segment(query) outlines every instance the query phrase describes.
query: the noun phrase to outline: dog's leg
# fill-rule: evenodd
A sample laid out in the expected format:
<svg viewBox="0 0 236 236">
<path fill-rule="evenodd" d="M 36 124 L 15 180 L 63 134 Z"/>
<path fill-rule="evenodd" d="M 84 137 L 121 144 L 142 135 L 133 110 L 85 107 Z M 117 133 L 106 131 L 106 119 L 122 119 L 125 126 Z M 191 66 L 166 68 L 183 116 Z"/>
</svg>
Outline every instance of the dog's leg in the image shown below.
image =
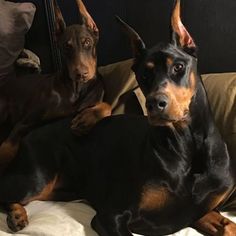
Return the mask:
<svg viewBox="0 0 236 236">
<path fill-rule="evenodd" d="M 88 133 L 89 130 L 99 121 L 105 117 L 110 116 L 111 114 L 111 106 L 106 103 L 101 102 L 92 107 L 87 108 L 80 112 L 72 121 L 72 125 L 71 127 L 73 131 L 75 131 L 76 134 L 81 135 Z"/>
<path fill-rule="evenodd" d="M 42 113 L 44 113 L 40 110 L 36 111 L 38 112 L 29 112 L 22 120 L 16 124 L 10 133 L 5 141 L 1 144 L 0 149 L 0 173 L 3 173 L 2 172 L 14 158 L 18 150 L 19 144 L 23 136 L 25 136 L 32 128 L 33 127 L 41 121 Z M 29 108 L 29 111 L 33 110 Z"/>
<path fill-rule="evenodd" d="M 7 139 L 1 144 L 0 149 L 0 173 L 2 173 L 2 172 L 14 158 L 18 150 L 19 144 L 21 139 L 27 132 L 31 126 L 31 125 L 20 123 L 18 123 L 13 129 Z"/>
<path fill-rule="evenodd" d="M 125 214 L 117 216 L 110 216 L 98 214 L 92 219 L 91 225 L 93 229 L 97 232 L 99 236 L 132 236 L 132 234 L 129 230 L 127 224 L 128 226 L 128 223 L 130 215 Z"/>
<path fill-rule="evenodd" d="M 18 157 L 5 174 L 0 179 L 0 184 L 1 188 L 0 199 L 1 206 L 6 210 L 7 216 L 7 222 L 8 226 L 11 230 L 15 232 L 20 230 L 28 225 L 28 219 L 26 211 L 24 206 L 35 200 L 45 201 L 49 200 L 53 200 L 55 186 L 57 181 L 57 174 L 52 171 L 50 172 L 51 176 L 45 175 L 45 173 L 49 173 L 49 169 L 45 165 L 41 173 L 39 167 L 37 172 L 32 171 L 38 166 L 37 155 L 32 154 L 33 158 L 24 155 L 24 151 L 29 150 L 27 149 L 32 147 L 25 143 L 22 147 L 23 153 L 16 157 Z M 36 165 L 33 164 L 37 163 Z"/>
<path fill-rule="evenodd" d="M 201 219 L 194 223 L 193 228 L 194 228 L 201 232 L 214 236 L 232 236 L 236 235 L 236 224 L 223 216 L 218 212 L 216 211 L 212 211 L 210 212 L 201 218 Z"/>
<path fill-rule="evenodd" d="M 12 231 L 16 232 L 24 228 L 24 227 L 28 225 L 28 219 L 27 214 L 25 209 L 21 204 L 17 203 L 12 203 L 14 204 L 10 204 L 8 208 L 7 221 L 8 226 Z"/>
</svg>

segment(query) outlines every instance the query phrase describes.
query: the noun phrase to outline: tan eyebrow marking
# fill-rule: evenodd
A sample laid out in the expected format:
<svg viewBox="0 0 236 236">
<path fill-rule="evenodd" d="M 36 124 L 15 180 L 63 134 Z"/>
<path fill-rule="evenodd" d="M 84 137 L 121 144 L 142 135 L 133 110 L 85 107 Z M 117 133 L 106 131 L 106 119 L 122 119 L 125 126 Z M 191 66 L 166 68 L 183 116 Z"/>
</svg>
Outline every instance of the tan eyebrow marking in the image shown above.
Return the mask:
<svg viewBox="0 0 236 236">
<path fill-rule="evenodd" d="M 166 62 L 167 66 L 169 66 L 173 65 L 173 59 L 169 57 L 168 56 Z"/>
</svg>

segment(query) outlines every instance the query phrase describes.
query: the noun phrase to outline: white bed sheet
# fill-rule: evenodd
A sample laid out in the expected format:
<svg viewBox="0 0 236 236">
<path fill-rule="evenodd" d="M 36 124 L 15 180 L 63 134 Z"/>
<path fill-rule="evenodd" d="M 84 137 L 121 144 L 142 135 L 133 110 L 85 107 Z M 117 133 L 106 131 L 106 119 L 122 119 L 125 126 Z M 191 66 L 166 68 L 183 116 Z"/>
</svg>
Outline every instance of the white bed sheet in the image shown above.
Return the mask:
<svg viewBox="0 0 236 236">
<path fill-rule="evenodd" d="M 27 205 L 26 208 L 28 214 L 29 220 L 29 225 L 22 230 L 16 233 L 12 233 L 8 228 L 6 224 L 6 216 L 4 213 L 0 213 L 0 236 L 8 236 L 12 235 L 17 236 L 17 235 L 22 236 L 97 236 L 90 226 L 91 219 L 95 215 L 95 211 L 89 206 L 81 202 L 47 202 L 35 201 Z M 191 228 L 187 228 L 176 233 L 172 236 L 200 236 L 201 234 Z M 236 215 L 231 215 L 230 218 L 236 222 Z M 230 215 L 225 213 L 228 217 Z"/>
</svg>

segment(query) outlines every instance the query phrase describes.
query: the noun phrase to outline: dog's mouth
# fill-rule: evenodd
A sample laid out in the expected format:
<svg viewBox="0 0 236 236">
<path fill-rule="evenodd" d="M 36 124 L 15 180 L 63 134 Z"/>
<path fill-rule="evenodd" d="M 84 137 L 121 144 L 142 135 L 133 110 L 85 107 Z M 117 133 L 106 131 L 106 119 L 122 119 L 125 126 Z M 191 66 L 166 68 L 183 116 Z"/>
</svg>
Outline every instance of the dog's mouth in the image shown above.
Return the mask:
<svg viewBox="0 0 236 236">
<path fill-rule="evenodd" d="M 182 117 L 173 117 L 166 115 L 153 115 L 149 113 L 148 114 L 148 120 L 151 125 L 156 126 L 168 126 L 181 124 L 188 124 L 190 120 L 189 112 L 186 111 Z"/>
<path fill-rule="evenodd" d="M 76 78 L 76 82 L 79 84 L 85 84 L 94 79 L 94 76 L 90 76 L 92 77 L 78 77 Z"/>
</svg>

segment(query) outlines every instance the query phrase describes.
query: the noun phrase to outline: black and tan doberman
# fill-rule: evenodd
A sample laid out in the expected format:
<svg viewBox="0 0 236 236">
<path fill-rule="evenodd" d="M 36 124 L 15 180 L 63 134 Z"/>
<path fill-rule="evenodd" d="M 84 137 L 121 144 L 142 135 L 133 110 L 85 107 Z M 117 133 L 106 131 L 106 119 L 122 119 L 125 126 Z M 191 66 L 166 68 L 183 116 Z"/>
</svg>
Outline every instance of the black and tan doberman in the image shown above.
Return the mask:
<svg viewBox="0 0 236 236">
<path fill-rule="evenodd" d="M 36 125 L 38 125 L 45 121 L 78 113 L 72 122 L 72 128 L 78 132 L 83 133 L 97 122 L 102 117 L 110 114 L 110 108 L 107 104 L 100 102 L 103 92 L 103 85 L 100 77 L 97 72 L 97 66 L 96 47 L 99 37 L 97 27 L 81 0 L 77 0 L 77 4 L 79 9 L 80 23 L 66 27 L 60 9 L 54 0 L 56 30 L 55 35 L 62 52 L 63 59 L 66 67 L 59 73 L 50 75 L 34 75 L 12 78 L 0 85 L 0 149 L 0 169 L 3 170 L 12 159 L 17 150 L 20 139 L 24 135 Z"/>
<path fill-rule="evenodd" d="M 8 214 L 7 220 L 9 227 L 15 231 L 22 229 L 28 222 L 27 215 L 23 206 L 33 200 L 55 200 L 86 199 L 97 212 L 92 221 L 92 226 L 100 236 L 132 236 L 132 232 L 150 236 L 154 236 L 170 234 L 190 225 L 210 235 L 236 235 L 236 224 L 219 214 L 217 210 L 234 189 L 234 180 L 231 173 L 230 162 L 226 147 L 214 123 L 203 84 L 201 79 L 197 72 L 197 59 L 195 55 L 195 43 L 180 20 L 180 1 L 176 1 L 172 16 L 173 39 L 171 43 L 160 44 L 150 49 L 146 48 L 144 43 L 138 34 L 129 26 L 121 20 L 119 21 L 129 35 L 133 45 L 135 58 L 133 68 L 138 82 L 146 98 L 146 107 L 148 111 L 148 117 L 140 116 L 118 116 L 108 117 L 99 122 L 86 137 L 78 137 L 70 131 L 70 119 L 65 119 L 32 131 L 22 142 L 18 155 L 8 168 L 7 172 L 0 179 L 0 202 L 7 206 Z M 71 196 L 66 194 L 72 192 Z"/>
</svg>

